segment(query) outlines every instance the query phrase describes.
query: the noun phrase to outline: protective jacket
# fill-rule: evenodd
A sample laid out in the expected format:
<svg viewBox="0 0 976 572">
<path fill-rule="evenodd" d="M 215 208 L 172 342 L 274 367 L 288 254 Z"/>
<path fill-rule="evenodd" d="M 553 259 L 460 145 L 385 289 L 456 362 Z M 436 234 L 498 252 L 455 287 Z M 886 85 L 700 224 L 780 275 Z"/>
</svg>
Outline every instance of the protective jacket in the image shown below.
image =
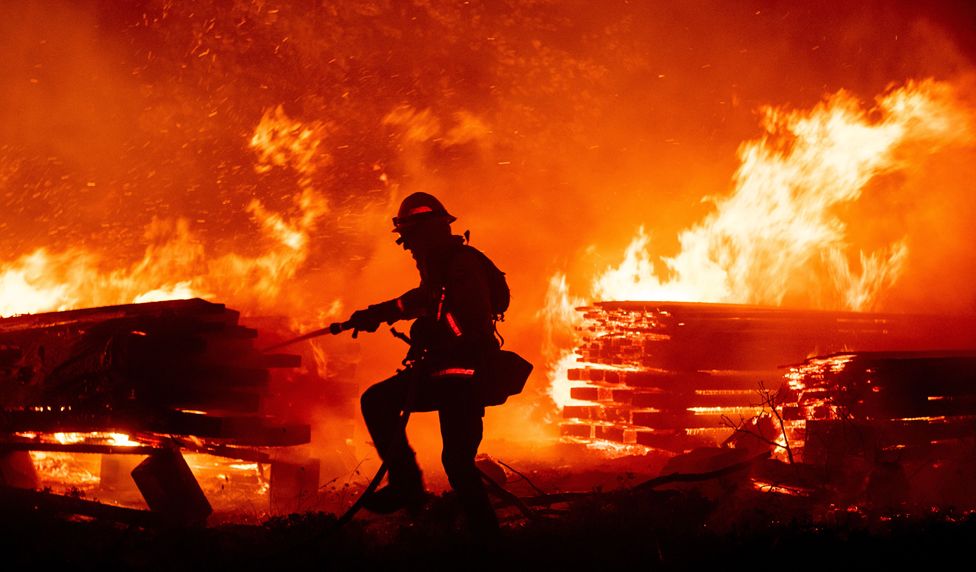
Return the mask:
<svg viewBox="0 0 976 572">
<path fill-rule="evenodd" d="M 370 307 L 379 321 L 391 323 L 403 319 L 416 319 L 411 329 L 411 350 L 409 358 L 428 368 L 431 375 L 470 376 L 499 345 L 495 333 L 495 318 L 490 279 L 483 254 L 465 243 L 461 236 L 452 236 L 441 248 L 416 260 L 421 279 L 420 285 L 396 298 Z"/>
</svg>

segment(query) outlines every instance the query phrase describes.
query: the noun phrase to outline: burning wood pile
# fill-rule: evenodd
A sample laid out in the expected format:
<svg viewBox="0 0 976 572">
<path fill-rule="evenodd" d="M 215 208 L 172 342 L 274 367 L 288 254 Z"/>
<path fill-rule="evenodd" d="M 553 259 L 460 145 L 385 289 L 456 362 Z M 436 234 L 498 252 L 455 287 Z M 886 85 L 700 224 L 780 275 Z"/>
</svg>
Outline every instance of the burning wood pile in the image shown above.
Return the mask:
<svg viewBox="0 0 976 572">
<path fill-rule="evenodd" d="M 787 437 L 804 462 L 831 466 L 851 456 L 872 460 L 889 456 L 903 462 L 943 458 L 976 439 L 976 351 L 953 352 L 852 352 L 811 359 L 791 369 L 777 397 L 787 428 Z"/>
<path fill-rule="evenodd" d="M 680 452 L 699 446 L 714 445 L 728 439 L 734 425 L 763 411 L 765 405 L 757 391 L 762 385 L 774 395 L 784 380 L 783 365 L 799 362 L 813 355 L 823 355 L 855 348 L 862 351 L 898 351 L 976 348 L 976 331 L 971 318 L 959 317 L 789 310 L 769 307 L 661 302 L 601 302 L 579 309 L 583 314 L 582 339 L 566 377 L 573 402 L 564 406 L 561 432 L 565 440 L 603 448 L 634 446 Z M 934 405 L 928 401 L 909 416 L 923 415 L 942 407 L 963 407 L 954 393 L 953 400 Z M 822 387 L 815 385 L 796 398 L 804 406 Z M 807 426 L 828 440 L 830 431 L 817 420 Z M 792 415 L 805 415 L 797 405 L 791 409 Z M 894 384 L 883 395 L 897 394 Z M 908 395 L 921 390 L 905 388 Z"/>
<path fill-rule="evenodd" d="M 239 324 L 239 313 L 220 304 L 193 299 L 19 316 L 0 320 L 0 453 L 3 463 L 2 484 L 32 490 L 37 484 L 28 453 L 34 451 L 143 455 L 148 457 L 131 473 L 149 508 L 186 522 L 203 519 L 212 511 L 179 450 L 188 450 L 250 461 L 270 461 L 267 448 L 305 444 L 310 441 L 310 427 L 269 413 L 268 401 L 274 396 L 271 369 L 299 367 L 300 355 L 264 354 L 254 344 L 258 331 Z"/>
</svg>

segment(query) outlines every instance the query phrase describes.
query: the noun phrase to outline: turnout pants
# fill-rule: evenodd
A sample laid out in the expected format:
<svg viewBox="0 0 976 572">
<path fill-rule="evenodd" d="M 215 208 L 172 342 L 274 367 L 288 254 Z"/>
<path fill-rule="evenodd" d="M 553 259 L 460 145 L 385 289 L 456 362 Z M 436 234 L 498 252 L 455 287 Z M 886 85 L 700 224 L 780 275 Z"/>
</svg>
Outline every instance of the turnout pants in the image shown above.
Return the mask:
<svg viewBox="0 0 976 572">
<path fill-rule="evenodd" d="M 421 474 L 408 440 L 400 413 L 406 409 L 412 412 L 438 411 L 443 446 L 441 459 L 451 486 L 456 493 L 473 532 L 497 530 L 497 520 L 475 462 L 475 457 L 482 439 L 484 408 L 476 398 L 470 377 L 444 376 L 436 377 L 422 372 L 421 368 L 409 368 L 388 379 L 373 385 L 364 392 L 361 398 L 361 408 L 366 425 L 377 451 L 389 470 L 389 485 L 395 487 L 422 487 Z"/>
</svg>

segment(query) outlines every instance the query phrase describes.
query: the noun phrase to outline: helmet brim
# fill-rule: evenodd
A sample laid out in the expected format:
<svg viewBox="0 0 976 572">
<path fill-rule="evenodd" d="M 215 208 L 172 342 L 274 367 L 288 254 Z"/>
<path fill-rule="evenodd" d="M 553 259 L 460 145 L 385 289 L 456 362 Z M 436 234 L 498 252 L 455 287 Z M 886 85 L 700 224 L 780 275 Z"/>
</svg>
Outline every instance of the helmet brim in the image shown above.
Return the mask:
<svg viewBox="0 0 976 572">
<path fill-rule="evenodd" d="M 414 215 L 407 217 L 393 217 L 393 223 L 394 227 L 391 232 L 399 233 L 423 223 L 441 220 L 445 221 L 449 224 L 455 222 L 458 218 L 446 213 L 424 213 L 422 214 Z"/>
</svg>

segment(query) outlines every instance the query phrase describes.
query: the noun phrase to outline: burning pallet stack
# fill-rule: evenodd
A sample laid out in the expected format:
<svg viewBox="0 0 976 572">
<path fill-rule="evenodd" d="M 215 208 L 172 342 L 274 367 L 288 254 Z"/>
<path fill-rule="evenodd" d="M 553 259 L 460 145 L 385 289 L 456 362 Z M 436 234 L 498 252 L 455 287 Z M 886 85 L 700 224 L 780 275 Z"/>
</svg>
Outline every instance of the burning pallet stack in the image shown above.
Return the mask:
<svg viewBox="0 0 976 572">
<path fill-rule="evenodd" d="M 3 433 L 112 431 L 130 434 L 151 433 L 214 439 L 237 445 L 288 445 L 308 442 L 308 427 L 283 424 L 262 415 L 262 401 L 269 396 L 270 368 L 297 367 L 301 360 L 292 354 L 264 355 L 253 346 L 258 331 L 238 325 L 239 313 L 203 300 L 184 300 L 22 316 L 0 320 L 0 346 L 5 357 L 0 366 L 0 429 Z"/>
<path fill-rule="evenodd" d="M 762 409 L 761 386 L 775 394 L 784 379 L 783 365 L 801 362 L 808 357 L 856 348 L 865 351 L 899 351 L 976 348 L 976 332 L 971 318 L 938 316 L 807 311 L 753 306 L 660 302 L 602 302 L 580 309 L 584 321 L 575 363 L 567 372 L 573 404 L 564 407 L 561 433 L 567 441 L 603 446 L 635 445 L 677 452 L 721 442 L 731 434 L 730 424 L 753 416 Z"/>
<path fill-rule="evenodd" d="M 268 403 L 273 398 L 271 370 L 300 366 L 300 356 L 285 354 L 265 354 L 255 347 L 256 330 L 239 325 L 239 313 L 217 304 L 195 299 L 20 316 L 0 320 L 0 451 L 5 467 L 23 467 L 26 451 L 47 451 L 149 455 L 131 474 L 152 510 L 177 511 L 181 520 L 204 518 L 211 510 L 178 450 L 185 449 L 237 459 L 270 461 L 266 448 L 305 444 L 310 441 L 310 426 L 271 415 Z M 11 484 L 5 475 L 3 484 Z"/>
<path fill-rule="evenodd" d="M 826 465 L 838 464 L 854 456 L 876 462 L 885 460 L 903 462 L 948 458 L 960 451 L 971 453 L 976 434 L 976 350 L 965 351 L 919 352 L 851 352 L 811 359 L 790 370 L 779 397 L 790 443 L 804 462 Z"/>
</svg>

